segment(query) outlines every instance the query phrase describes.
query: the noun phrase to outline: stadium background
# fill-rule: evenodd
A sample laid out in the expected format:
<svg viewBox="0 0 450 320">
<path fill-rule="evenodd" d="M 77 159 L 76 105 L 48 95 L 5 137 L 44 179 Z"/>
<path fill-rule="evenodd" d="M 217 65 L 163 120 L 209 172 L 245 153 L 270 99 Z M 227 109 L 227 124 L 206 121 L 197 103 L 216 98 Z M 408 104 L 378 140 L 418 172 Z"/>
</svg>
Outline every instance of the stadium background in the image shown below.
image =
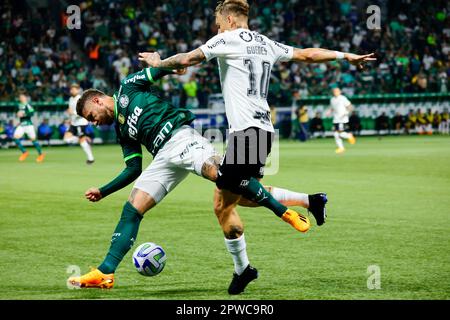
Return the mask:
<svg viewBox="0 0 450 320">
<path fill-rule="evenodd" d="M 160 241 L 172 251 L 172 264 L 152 286 L 132 273 L 132 264 L 123 263 L 118 293 L 72 293 L 65 288 L 66 266 L 75 263 L 85 268 L 103 254 L 118 211 L 129 190 L 123 190 L 96 207 L 82 200 L 82 193 L 89 186 L 106 182 L 121 168 L 120 156 L 116 146 L 98 146 L 96 166 L 86 171 L 80 149 L 45 147 L 48 158 L 40 168 L 35 163 L 17 164 L 15 144 L 8 142 L 7 125 L 12 120 L 16 125 L 17 92 L 25 89 L 37 111 L 33 119 L 36 127 L 46 118 L 54 129 L 51 144 L 62 144 L 56 127 L 64 121 L 70 83 L 77 82 L 84 88 L 94 87 L 112 94 L 122 76 L 142 68 L 137 59 L 138 51 L 158 50 L 162 57 L 195 48 L 216 33 L 212 12 L 216 2 L 205 0 L 179 1 L 5 1 L 0 3 L 0 133 L 9 150 L 0 150 L 2 223 L 1 278 L 5 285 L 1 298 L 123 298 L 182 299 L 227 298 L 223 290 L 230 274 L 219 231 L 211 211 L 212 186 L 192 178 L 162 205 L 151 221 L 159 223 L 143 230 L 138 239 Z M 328 190 L 332 195 L 330 223 L 303 240 L 261 210 L 242 209 L 253 247 L 250 256 L 271 279 L 263 281 L 245 298 L 266 299 L 357 299 L 361 298 L 378 299 L 448 299 L 450 290 L 448 217 L 450 177 L 448 136 L 407 137 L 363 138 L 343 158 L 335 158 L 332 139 L 314 140 L 300 146 L 297 141 L 282 141 L 280 175 L 267 177 L 267 182 L 309 192 Z M 442 112 L 449 107 L 450 43 L 449 5 L 447 1 L 292 1 L 251 1 L 250 27 L 281 42 L 302 47 L 321 47 L 358 53 L 376 52 L 379 60 L 361 73 L 345 62 L 310 65 L 280 64 L 272 76 L 269 101 L 276 111 L 275 124 L 284 138 L 292 137 L 292 110 L 306 104 L 310 119 L 328 106 L 331 87 L 339 86 L 355 105 L 363 126 L 362 135 L 375 134 L 375 119 L 385 111 L 391 120 L 397 111 L 406 118 L 409 109 Z M 203 128 L 226 128 L 217 71 L 214 62 L 195 67 L 183 78 L 169 77 L 158 82 L 162 94 L 175 104 L 191 106 Z M 29 247 L 36 285 L 29 287 L 22 280 L 28 270 L 13 272 L 22 259 L 16 252 L 23 247 Z M 366 288 L 366 267 L 374 263 L 387 272 L 381 291 Z M 202 233 L 201 239 L 217 252 L 204 268 L 197 266 L 198 260 L 211 258 L 197 250 L 191 230 Z M 81 29 L 68 30 L 66 8 L 70 3 L 81 7 Z M 381 30 L 368 30 L 366 7 L 375 4 L 381 8 Z M 97 142 L 115 142 L 111 127 L 93 128 Z M 294 275 L 277 276 L 276 270 L 290 268 L 308 275 L 301 286 L 291 287 L 300 280 Z M 171 215 L 185 215 L 179 220 L 190 228 L 184 229 L 170 220 Z M 86 220 L 100 227 L 94 236 Z M 216 278 L 207 270 L 212 270 L 222 278 L 216 287 Z M 331 130 L 331 120 L 324 118 L 326 131 Z M 283 247 L 290 242 L 299 245 L 297 249 Z M 195 186 L 198 194 L 191 196 L 189 186 Z M 196 282 L 205 279 L 206 291 Z M 81 232 L 85 240 L 75 240 Z M 302 255 L 294 260 L 299 247 Z M 106 211 L 111 218 L 104 222 Z M 73 241 L 64 241 L 67 234 Z"/>
<path fill-rule="evenodd" d="M 294 137 L 290 109 L 307 105 L 309 119 L 329 105 L 330 89 L 338 85 L 357 107 L 364 134 L 373 132 L 376 118 L 384 112 L 391 120 L 397 111 L 406 120 L 409 109 L 425 113 L 427 109 L 441 113 L 448 107 L 450 32 L 447 15 L 447 1 L 374 1 L 295 1 L 258 1 L 251 11 L 250 27 L 281 42 L 302 47 L 321 47 L 359 53 L 376 52 L 380 60 L 361 73 L 347 63 L 335 62 L 313 65 L 281 64 L 273 71 L 268 102 L 275 108 L 275 125 L 280 129 L 282 137 Z M 137 58 L 138 51 L 158 50 L 163 57 L 195 48 L 217 32 L 212 13 L 216 1 L 72 1 L 81 8 L 81 29 L 70 29 L 66 26 L 69 15 L 66 11 L 69 3 L 64 1 L 3 1 L 0 8 L 2 14 L 0 54 L 1 60 L 0 89 L 0 121 L 3 131 L 14 115 L 18 91 L 25 89 L 30 96 L 32 104 L 38 111 L 34 118 L 36 126 L 46 119 L 53 128 L 52 138 L 59 138 L 57 127 L 64 121 L 70 84 L 76 82 L 84 88 L 96 88 L 112 94 L 123 77 L 142 68 Z M 165 78 L 158 83 L 162 93 L 176 105 L 192 107 L 204 128 L 213 127 L 226 128 L 217 69 L 212 62 L 189 70 L 184 77 Z M 379 30 L 368 30 L 366 8 L 373 3 L 380 6 L 383 29 Z M 114 142 L 112 129 L 104 126 L 95 136 Z M 331 120 L 324 118 L 325 130 L 331 130 Z"/>
</svg>

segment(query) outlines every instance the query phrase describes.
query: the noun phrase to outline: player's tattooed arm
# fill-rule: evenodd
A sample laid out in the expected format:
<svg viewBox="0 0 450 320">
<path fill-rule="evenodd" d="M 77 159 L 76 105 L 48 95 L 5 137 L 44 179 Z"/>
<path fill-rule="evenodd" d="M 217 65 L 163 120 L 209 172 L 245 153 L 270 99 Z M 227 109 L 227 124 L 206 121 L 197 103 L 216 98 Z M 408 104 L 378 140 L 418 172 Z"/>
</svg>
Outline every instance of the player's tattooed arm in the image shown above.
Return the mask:
<svg viewBox="0 0 450 320">
<path fill-rule="evenodd" d="M 206 58 L 203 52 L 200 48 L 194 50 L 187 53 L 183 53 L 177 54 L 168 58 L 161 60 L 159 53 L 155 52 L 151 53 L 149 52 L 139 53 L 139 60 L 143 61 L 152 67 L 162 68 L 167 69 L 181 69 L 198 64 L 205 60 Z"/>
<path fill-rule="evenodd" d="M 217 180 L 218 172 L 221 160 L 220 156 L 215 156 L 211 157 L 205 161 L 202 167 L 201 172 L 203 177 L 210 180 L 214 182 Z"/>
</svg>

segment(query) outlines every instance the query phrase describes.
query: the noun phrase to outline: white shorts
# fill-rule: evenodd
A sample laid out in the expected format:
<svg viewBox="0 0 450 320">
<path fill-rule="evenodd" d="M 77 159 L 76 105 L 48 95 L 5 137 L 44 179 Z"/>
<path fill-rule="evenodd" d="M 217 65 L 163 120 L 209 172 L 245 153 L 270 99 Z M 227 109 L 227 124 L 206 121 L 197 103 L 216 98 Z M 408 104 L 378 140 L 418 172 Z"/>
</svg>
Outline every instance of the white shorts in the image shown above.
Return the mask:
<svg viewBox="0 0 450 320">
<path fill-rule="evenodd" d="M 134 187 L 147 193 L 158 203 L 169 193 L 183 180 L 187 177 L 188 173 L 192 172 L 202 177 L 201 169 L 206 160 L 218 154 L 210 142 L 191 127 L 185 125 L 180 128 L 163 147 L 157 154 L 150 165 L 142 172 L 135 183 Z"/>
<path fill-rule="evenodd" d="M 25 133 L 26 135 L 27 133 L 28 138 L 32 140 L 34 140 L 36 139 L 36 135 L 34 126 L 32 125 L 28 125 L 24 126 L 20 125 L 15 129 L 14 133 L 14 137 L 15 139 L 19 139 L 23 137 Z"/>
</svg>

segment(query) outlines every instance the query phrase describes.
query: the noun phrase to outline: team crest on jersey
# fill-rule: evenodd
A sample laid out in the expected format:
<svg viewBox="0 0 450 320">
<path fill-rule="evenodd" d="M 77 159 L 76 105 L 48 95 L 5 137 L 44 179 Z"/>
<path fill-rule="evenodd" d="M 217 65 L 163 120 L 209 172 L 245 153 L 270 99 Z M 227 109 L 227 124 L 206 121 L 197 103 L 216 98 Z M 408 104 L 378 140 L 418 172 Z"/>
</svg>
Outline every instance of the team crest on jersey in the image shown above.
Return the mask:
<svg viewBox="0 0 450 320">
<path fill-rule="evenodd" d="M 121 113 L 120 115 L 119 113 L 118 118 L 119 123 L 123 125 L 125 122 L 125 118 Z"/>
<path fill-rule="evenodd" d="M 238 35 L 242 38 L 241 39 L 247 42 L 251 42 L 253 39 L 253 38 L 250 32 L 244 31 L 243 31 Z"/>
<path fill-rule="evenodd" d="M 129 102 L 129 97 L 127 95 L 123 94 L 119 97 L 119 104 L 122 108 L 126 108 L 128 106 Z"/>
</svg>

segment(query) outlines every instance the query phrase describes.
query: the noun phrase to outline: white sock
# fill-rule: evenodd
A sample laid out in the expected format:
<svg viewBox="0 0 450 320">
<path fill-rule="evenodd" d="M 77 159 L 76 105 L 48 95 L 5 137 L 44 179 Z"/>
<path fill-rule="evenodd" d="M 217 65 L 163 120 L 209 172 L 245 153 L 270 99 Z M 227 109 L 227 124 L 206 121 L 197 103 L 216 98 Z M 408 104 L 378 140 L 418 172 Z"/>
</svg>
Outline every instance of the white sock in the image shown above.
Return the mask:
<svg viewBox="0 0 450 320">
<path fill-rule="evenodd" d="M 350 134 L 346 132 L 341 132 L 340 135 L 340 137 L 344 139 L 348 139 L 350 138 Z"/>
<path fill-rule="evenodd" d="M 301 206 L 305 208 L 309 208 L 309 201 L 308 194 L 294 192 L 289 190 L 276 187 L 272 187 L 272 189 L 271 193 L 274 198 L 286 206 Z"/>
<path fill-rule="evenodd" d="M 80 145 L 86 154 L 89 161 L 93 161 L 94 159 L 90 145 L 87 141 L 84 141 L 80 143 Z"/>
<path fill-rule="evenodd" d="M 336 144 L 340 149 L 344 149 L 343 142 L 343 140 L 341 138 L 339 133 L 337 132 L 335 132 L 334 135 Z"/>
<path fill-rule="evenodd" d="M 233 259 L 235 271 L 238 275 L 241 275 L 249 264 L 249 261 L 247 255 L 245 237 L 243 233 L 240 238 L 234 239 L 225 239 L 225 244 Z"/>
</svg>

